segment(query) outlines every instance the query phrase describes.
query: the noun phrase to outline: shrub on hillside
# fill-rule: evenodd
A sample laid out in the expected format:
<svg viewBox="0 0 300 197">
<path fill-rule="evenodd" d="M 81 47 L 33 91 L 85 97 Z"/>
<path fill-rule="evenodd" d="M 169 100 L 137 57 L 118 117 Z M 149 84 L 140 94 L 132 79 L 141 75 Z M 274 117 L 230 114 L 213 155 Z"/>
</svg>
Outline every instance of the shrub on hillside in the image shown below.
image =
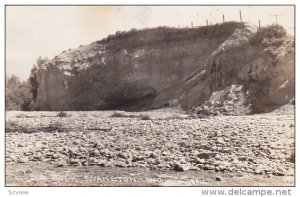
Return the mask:
<svg viewBox="0 0 300 197">
<path fill-rule="evenodd" d="M 261 42 L 265 39 L 275 39 L 282 38 L 286 36 L 288 36 L 287 35 L 286 31 L 283 26 L 277 25 L 268 25 L 268 26 L 258 29 L 256 33 L 254 33 L 250 40 L 250 43 L 253 44 L 253 45 L 263 43 Z"/>
</svg>

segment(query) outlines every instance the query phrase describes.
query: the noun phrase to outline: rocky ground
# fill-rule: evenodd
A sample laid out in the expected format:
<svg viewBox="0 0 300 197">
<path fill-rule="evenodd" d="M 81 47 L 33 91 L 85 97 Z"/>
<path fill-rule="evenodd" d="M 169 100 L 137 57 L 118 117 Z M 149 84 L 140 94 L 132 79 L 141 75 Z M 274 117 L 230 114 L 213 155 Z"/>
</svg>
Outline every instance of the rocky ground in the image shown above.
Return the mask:
<svg viewBox="0 0 300 197">
<path fill-rule="evenodd" d="M 242 85 L 232 85 L 220 91 L 213 92 L 210 98 L 199 106 L 194 107 L 193 111 L 201 117 L 205 116 L 214 115 L 236 115 L 234 116 L 241 115 L 249 114 L 251 113 L 250 106 L 246 104 L 246 100 L 247 92 L 246 94 L 242 91 L 243 87 Z"/>
<path fill-rule="evenodd" d="M 15 112 L 11 111 L 6 113 L 6 184 L 27 186 L 34 185 L 62 185 L 85 186 L 96 185 L 100 186 L 135 185 L 161 185 L 165 186 L 172 185 L 180 186 L 185 185 L 247 185 L 251 186 L 272 185 L 280 186 L 287 185 L 294 186 L 294 165 L 292 156 L 294 151 L 294 106 L 288 105 L 272 113 L 246 116 L 217 116 L 200 119 L 174 111 L 167 111 L 162 110 L 138 113 L 113 112 L 109 111 L 97 112 L 66 112 L 67 117 L 57 117 L 58 112 Z M 66 171 L 86 181 L 86 174 L 92 174 L 98 181 L 88 182 L 58 180 Z M 144 182 L 128 182 L 108 181 L 109 178 L 103 178 L 107 181 L 99 181 L 102 177 L 118 177 L 118 176 L 137 179 L 143 178 Z M 154 178 L 159 181 L 149 183 L 148 178 Z"/>
</svg>

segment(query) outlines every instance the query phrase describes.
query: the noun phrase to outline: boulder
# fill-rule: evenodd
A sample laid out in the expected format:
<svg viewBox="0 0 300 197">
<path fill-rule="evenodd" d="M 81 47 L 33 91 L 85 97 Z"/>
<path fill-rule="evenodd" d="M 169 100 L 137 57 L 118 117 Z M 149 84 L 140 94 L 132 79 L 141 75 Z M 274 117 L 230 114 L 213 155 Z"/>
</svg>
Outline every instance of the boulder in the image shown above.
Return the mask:
<svg viewBox="0 0 300 197">
<path fill-rule="evenodd" d="M 197 155 L 200 159 L 211 159 L 215 157 L 218 153 L 216 152 L 202 152 Z"/>
<path fill-rule="evenodd" d="M 190 165 L 188 164 L 183 164 L 175 163 L 173 167 L 174 170 L 177 171 L 181 172 L 186 171 L 190 169 Z"/>
</svg>

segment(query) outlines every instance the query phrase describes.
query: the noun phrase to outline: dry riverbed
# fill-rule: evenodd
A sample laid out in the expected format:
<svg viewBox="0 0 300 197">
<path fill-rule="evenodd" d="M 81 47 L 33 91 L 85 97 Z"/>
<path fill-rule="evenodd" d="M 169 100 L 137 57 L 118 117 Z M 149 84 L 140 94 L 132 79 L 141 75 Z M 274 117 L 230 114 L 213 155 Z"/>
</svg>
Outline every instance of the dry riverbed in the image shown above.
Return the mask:
<svg viewBox="0 0 300 197">
<path fill-rule="evenodd" d="M 68 117 L 57 117 L 58 112 L 18 112 L 10 111 L 6 113 L 6 186 L 13 186 L 205 186 L 215 186 L 219 185 L 228 186 L 294 186 L 294 164 L 291 158 L 294 148 L 294 112 L 292 106 L 287 106 L 272 113 L 247 116 L 222 116 L 210 117 L 202 119 L 194 118 L 176 111 L 167 111 L 162 110 L 137 113 L 115 113 L 110 111 L 96 112 L 66 112 Z"/>
</svg>

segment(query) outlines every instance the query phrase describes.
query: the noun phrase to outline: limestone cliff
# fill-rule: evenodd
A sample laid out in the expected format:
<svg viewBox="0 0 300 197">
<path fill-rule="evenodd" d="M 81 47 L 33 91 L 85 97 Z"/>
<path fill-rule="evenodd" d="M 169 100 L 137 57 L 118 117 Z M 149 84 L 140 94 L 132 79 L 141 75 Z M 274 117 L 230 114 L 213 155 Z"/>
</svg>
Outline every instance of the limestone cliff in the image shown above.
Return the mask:
<svg viewBox="0 0 300 197">
<path fill-rule="evenodd" d="M 263 112 L 268 111 L 289 101 L 294 95 L 294 43 L 292 39 L 286 36 L 271 38 L 267 37 L 260 40 L 252 39 L 257 32 L 242 23 L 229 22 L 217 25 L 193 28 L 173 28 L 163 27 L 125 32 L 119 32 L 104 39 L 79 48 L 66 51 L 39 66 L 36 72 L 38 85 L 36 103 L 39 110 L 99 110 L 118 109 L 139 111 L 164 107 L 174 102 L 185 110 L 189 110 L 209 99 L 213 92 L 220 91 L 232 85 L 243 85 L 242 91 L 247 93 L 244 104 L 251 106 L 251 112 Z"/>
</svg>

